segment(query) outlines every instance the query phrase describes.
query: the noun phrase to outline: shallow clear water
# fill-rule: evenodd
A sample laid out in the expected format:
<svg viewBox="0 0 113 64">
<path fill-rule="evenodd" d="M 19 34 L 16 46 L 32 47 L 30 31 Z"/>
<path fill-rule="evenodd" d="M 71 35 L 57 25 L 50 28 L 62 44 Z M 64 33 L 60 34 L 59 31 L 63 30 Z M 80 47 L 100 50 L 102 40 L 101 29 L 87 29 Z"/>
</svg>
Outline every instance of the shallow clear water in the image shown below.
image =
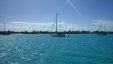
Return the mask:
<svg viewBox="0 0 113 64">
<path fill-rule="evenodd" d="M 113 64 L 113 35 L 101 36 L 94 34 L 73 34 L 71 35 L 69 34 L 70 37 L 53 37 L 48 34 L 47 35 L 37 34 L 28 34 L 30 35 L 24 34 L 14 34 L 12 35 L 6 36 L 0 35 L 0 64 Z"/>
</svg>

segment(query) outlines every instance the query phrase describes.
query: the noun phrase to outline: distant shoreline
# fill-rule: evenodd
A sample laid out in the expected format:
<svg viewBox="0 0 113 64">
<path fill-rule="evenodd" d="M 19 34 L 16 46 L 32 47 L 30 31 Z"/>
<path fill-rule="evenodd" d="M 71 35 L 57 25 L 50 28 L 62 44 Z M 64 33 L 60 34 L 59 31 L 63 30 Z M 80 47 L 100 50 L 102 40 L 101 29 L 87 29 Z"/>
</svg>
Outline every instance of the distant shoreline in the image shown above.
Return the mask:
<svg viewBox="0 0 113 64">
<path fill-rule="evenodd" d="M 19 32 L 9 31 L 7 31 L 3 32 L 5 31 L 0 31 L 0 34 L 8 33 L 13 34 L 50 34 L 57 33 L 55 32 L 43 31 L 37 31 L 27 32 L 29 31 Z M 61 32 L 57 32 L 58 33 L 71 34 L 96 34 L 104 32 L 105 33 L 109 34 L 113 34 L 113 32 L 109 31 L 110 32 L 100 31 L 91 31 L 93 32 L 89 31 L 65 31 Z"/>
</svg>

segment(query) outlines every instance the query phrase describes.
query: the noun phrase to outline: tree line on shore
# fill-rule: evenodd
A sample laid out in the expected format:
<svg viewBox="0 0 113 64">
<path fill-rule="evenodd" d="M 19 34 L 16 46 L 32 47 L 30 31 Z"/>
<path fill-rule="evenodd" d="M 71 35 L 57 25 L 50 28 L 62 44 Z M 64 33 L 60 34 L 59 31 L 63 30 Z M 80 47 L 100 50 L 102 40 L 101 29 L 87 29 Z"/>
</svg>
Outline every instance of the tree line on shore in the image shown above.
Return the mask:
<svg viewBox="0 0 113 64">
<path fill-rule="evenodd" d="M 25 31 L 27 30 L 18 32 L 16 31 L 12 31 L 8 30 L 8 31 L 0 31 L 0 34 L 3 34 L 5 32 L 5 33 L 18 34 L 50 34 L 55 33 L 57 32 L 44 31 L 38 31 L 34 30 L 30 32 L 31 31 Z M 78 31 L 74 31 L 68 30 L 70 31 L 62 31 L 58 33 L 71 34 L 97 34 L 101 32 L 104 32 L 109 34 L 113 34 L 113 31 L 97 31 L 99 30 L 95 31 L 84 31 L 86 30 Z"/>
</svg>

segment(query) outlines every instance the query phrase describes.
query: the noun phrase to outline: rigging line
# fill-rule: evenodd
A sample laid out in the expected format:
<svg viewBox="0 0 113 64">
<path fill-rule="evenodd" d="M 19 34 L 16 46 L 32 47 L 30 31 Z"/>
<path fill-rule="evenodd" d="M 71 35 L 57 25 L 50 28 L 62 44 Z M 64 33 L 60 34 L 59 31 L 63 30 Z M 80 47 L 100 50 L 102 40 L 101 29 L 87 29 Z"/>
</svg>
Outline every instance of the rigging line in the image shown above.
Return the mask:
<svg viewBox="0 0 113 64">
<path fill-rule="evenodd" d="M 55 18 L 53 23 L 51 32 L 52 32 L 55 24 Z"/>
<path fill-rule="evenodd" d="M 53 30 L 54 24 L 53 23 L 51 33 Z"/>
</svg>

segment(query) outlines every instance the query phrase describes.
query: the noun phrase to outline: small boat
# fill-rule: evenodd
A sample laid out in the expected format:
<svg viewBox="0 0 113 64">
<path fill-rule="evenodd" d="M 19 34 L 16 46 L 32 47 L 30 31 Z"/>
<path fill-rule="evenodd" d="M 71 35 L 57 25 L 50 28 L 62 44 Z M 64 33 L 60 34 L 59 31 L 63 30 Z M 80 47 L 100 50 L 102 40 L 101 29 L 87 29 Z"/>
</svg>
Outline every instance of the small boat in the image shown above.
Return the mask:
<svg viewBox="0 0 113 64">
<path fill-rule="evenodd" d="M 11 35 L 11 32 L 10 31 L 6 31 L 5 28 L 5 21 L 4 23 L 4 31 L 0 32 L 0 35 Z"/>
<path fill-rule="evenodd" d="M 11 33 L 5 32 L 1 32 L 0 35 L 11 35 Z"/>
<path fill-rule="evenodd" d="M 107 35 L 107 32 L 102 31 L 97 34 L 99 35 L 104 35 L 102 36 Z"/>
<path fill-rule="evenodd" d="M 58 14 L 56 12 L 56 23 L 55 21 L 56 27 L 56 31 L 54 32 L 51 31 L 51 36 L 56 37 L 65 37 L 65 34 L 62 32 L 58 32 L 57 27 Z M 52 27 L 52 29 L 53 29 L 53 28 Z"/>
<path fill-rule="evenodd" d="M 103 31 L 102 28 L 101 23 L 97 34 L 101 36 L 104 36 L 108 34 L 105 30 L 105 26 Z"/>
</svg>

